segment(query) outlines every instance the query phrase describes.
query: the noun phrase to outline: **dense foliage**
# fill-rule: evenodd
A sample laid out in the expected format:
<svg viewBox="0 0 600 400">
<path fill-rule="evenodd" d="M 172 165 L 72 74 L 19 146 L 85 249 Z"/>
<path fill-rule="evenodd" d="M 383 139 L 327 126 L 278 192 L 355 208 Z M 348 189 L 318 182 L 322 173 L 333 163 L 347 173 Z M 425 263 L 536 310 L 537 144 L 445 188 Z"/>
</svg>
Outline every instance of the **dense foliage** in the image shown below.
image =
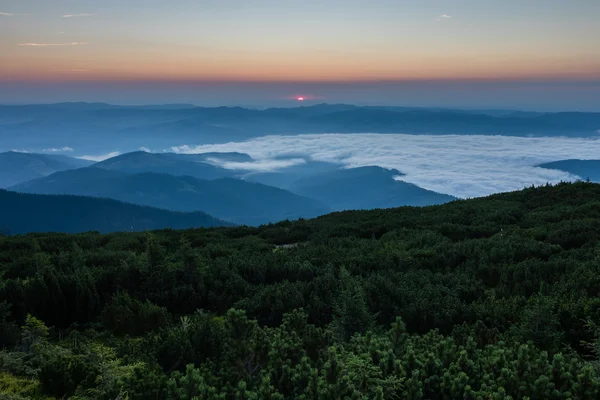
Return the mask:
<svg viewBox="0 0 600 400">
<path fill-rule="evenodd" d="M 287 222 L 255 228 L 242 227 L 144 233 L 58 235 L 50 233 L 0 238 L 0 355 L 0 399 L 524 399 L 596 399 L 600 397 L 600 367 L 598 363 L 600 310 L 600 185 L 581 183 L 542 187 L 432 207 L 336 213 L 313 220 Z"/>
</svg>

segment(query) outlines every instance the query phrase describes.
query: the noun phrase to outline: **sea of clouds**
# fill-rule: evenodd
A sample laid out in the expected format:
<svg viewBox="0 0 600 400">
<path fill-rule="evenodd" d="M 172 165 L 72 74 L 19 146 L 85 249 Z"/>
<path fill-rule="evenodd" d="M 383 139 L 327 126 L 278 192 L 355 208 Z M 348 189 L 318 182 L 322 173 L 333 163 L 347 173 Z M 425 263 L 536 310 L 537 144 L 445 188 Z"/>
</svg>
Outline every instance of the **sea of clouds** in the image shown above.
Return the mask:
<svg viewBox="0 0 600 400">
<path fill-rule="evenodd" d="M 579 178 L 564 172 L 535 167 L 542 163 L 566 159 L 600 159 L 600 139 L 560 138 L 531 138 L 500 136 L 477 136 L 447 135 L 439 136 L 396 134 L 315 134 L 291 136 L 265 136 L 242 142 L 193 146 L 186 145 L 173 147 L 168 150 L 180 153 L 237 152 L 248 153 L 256 163 L 222 163 L 223 167 L 238 169 L 276 170 L 292 164 L 305 162 L 298 154 L 317 161 L 337 162 L 349 167 L 373 165 L 397 169 L 406 175 L 400 179 L 437 192 L 449 194 L 463 198 L 482 196 L 494 193 L 523 189 L 528 186 L 572 180 Z M 292 159 L 283 164 L 281 159 L 286 157 Z"/>
</svg>

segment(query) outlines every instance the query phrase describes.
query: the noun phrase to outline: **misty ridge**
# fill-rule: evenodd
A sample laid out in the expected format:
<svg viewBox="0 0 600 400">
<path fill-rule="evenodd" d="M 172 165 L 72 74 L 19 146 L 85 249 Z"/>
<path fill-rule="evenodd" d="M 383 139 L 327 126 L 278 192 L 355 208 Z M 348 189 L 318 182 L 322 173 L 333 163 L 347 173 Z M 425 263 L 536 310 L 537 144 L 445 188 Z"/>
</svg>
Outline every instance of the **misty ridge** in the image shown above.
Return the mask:
<svg viewBox="0 0 600 400">
<path fill-rule="evenodd" d="M 129 203 L 182 212 L 202 211 L 222 220 L 239 224 L 256 225 L 289 219 L 310 218 L 336 211 L 355 209 L 387 208 L 399 205 L 432 205 L 452 201 L 454 197 L 422 189 L 415 185 L 396 180 L 402 173 L 374 166 L 346 169 L 337 164 L 304 162 L 279 172 L 264 172 L 224 169 L 207 161 L 248 160 L 248 156 L 236 153 L 177 154 L 173 153 L 151 153 L 138 151 L 121 155 L 81 168 L 66 168 L 43 177 L 38 177 L 10 186 L 9 190 L 24 193 L 46 195 L 72 195 L 114 199 Z M 6 158 L 14 159 L 19 153 L 9 152 L 0 154 L 0 161 Z M 44 161 L 45 155 L 24 154 L 27 158 L 38 157 Z M 271 174 L 279 174 L 280 183 L 275 182 Z M 363 196 L 366 189 L 370 192 L 368 197 Z"/>
<path fill-rule="evenodd" d="M 109 199 L 174 213 L 201 213 L 213 219 L 196 219 L 198 226 L 237 224 L 255 226 L 284 220 L 311 218 L 337 211 L 443 204 L 460 198 L 478 197 L 528 186 L 590 178 L 597 181 L 597 158 L 600 153 L 600 113 L 538 113 L 500 110 L 460 110 L 320 104 L 294 108 L 247 109 L 241 107 L 206 108 L 187 105 L 117 106 L 102 103 L 63 103 L 50 105 L 0 106 L 0 188 L 29 195 L 29 201 L 37 196 L 54 195 L 53 202 L 73 202 L 69 196 L 75 196 L 109 221 L 114 213 L 111 208 L 87 199 Z M 179 216 L 130 225 L 166 228 Z M 136 229 L 124 225 L 99 225 L 90 221 L 89 230 L 101 226 L 101 231 Z M 50 223 L 42 230 L 64 231 L 67 225 Z M 47 197 L 36 197 L 42 207 Z"/>
<path fill-rule="evenodd" d="M 549 137 L 596 137 L 600 128 L 600 113 L 567 112 L 559 113 L 544 113 L 488 110 L 476 111 L 437 109 L 318 104 L 311 106 L 287 108 L 252 109 L 238 107 L 195 107 L 191 105 L 117 106 L 99 103 L 63 103 L 44 105 L 0 106 L 0 152 L 18 148 L 41 153 L 43 149 L 73 148 L 78 151 L 104 155 L 117 149 L 121 152 L 134 151 L 141 147 L 160 148 L 186 144 L 193 145 L 245 140 L 268 135 L 335 133 L 379 133 L 489 135 Z"/>
<path fill-rule="evenodd" d="M 36 195 L 17 193 L 0 189 L 0 235 L 15 235 L 36 232 L 50 232 L 75 233 L 93 231 L 102 233 L 119 232 L 136 232 L 161 229 L 185 229 L 203 227 L 215 227 L 232 226 L 233 224 L 213 217 L 202 212 L 181 213 L 155 208 L 129 204 L 110 199 L 63 195 Z"/>
</svg>

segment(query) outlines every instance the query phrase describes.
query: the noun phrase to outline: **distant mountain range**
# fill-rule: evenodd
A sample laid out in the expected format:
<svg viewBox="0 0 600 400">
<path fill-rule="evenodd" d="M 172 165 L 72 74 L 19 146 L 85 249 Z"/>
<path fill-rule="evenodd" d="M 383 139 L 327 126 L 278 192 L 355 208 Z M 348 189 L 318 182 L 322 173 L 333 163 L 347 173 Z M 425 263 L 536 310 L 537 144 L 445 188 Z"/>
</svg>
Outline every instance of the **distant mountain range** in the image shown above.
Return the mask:
<svg viewBox="0 0 600 400">
<path fill-rule="evenodd" d="M 408 205 L 413 206 L 425 206 L 445 203 L 457 199 L 452 196 L 430 191 L 409 183 L 394 179 L 401 176 L 401 172 L 374 166 L 349 169 L 340 169 L 315 176 L 307 177 L 297 180 L 291 185 L 290 190 L 295 193 L 316 199 L 327 205 L 336 211 L 360 209 L 389 208 Z"/>
<path fill-rule="evenodd" d="M 94 162 L 69 157 L 62 155 L 34 154 L 10 151 L 8 152 L 0 153 L 0 188 L 6 188 L 13 185 L 30 180 L 49 175 L 55 172 L 78 168 L 88 166 Z"/>
<path fill-rule="evenodd" d="M 200 155 L 182 155 L 171 153 L 151 153 L 142 151 L 138 151 L 117 156 L 98 163 L 94 164 L 94 168 L 98 168 L 110 171 L 116 171 L 133 174 L 145 172 L 149 172 L 174 175 L 176 176 L 185 175 L 202 179 L 215 179 L 234 176 L 234 172 L 211 164 L 206 162 L 212 156 Z M 212 152 L 214 158 L 220 157 Z M 232 156 L 225 156 L 226 159 Z"/>
<path fill-rule="evenodd" d="M 222 219 L 240 224 L 256 225 L 288 219 L 309 218 L 330 212 L 329 208 L 315 200 L 304 197 L 276 187 L 229 178 L 210 180 L 199 179 L 189 176 L 177 176 L 164 173 L 142 172 L 129 174 L 113 170 L 106 170 L 96 167 L 104 163 L 99 163 L 92 167 L 60 172 L 11 187 L 12 191 L 40 194 L 65 194 L 109 198 L 131 203 L 150 206 L 177 211 L 203 211 Z M 155 166 L 151 163 L 150 170 Z"/>
<path fill-rule="evenodd" d="M 182 213 L 123 203 L 116 200 L 62 195 L 38 195 L 17 193 L 0 189 L 0 234 L 20 234 L 32 232 L 53 232 L 74 233 L 92 231 L 98 231 L 102 233 L 121 231 L 139 231 L 169 228 L 178 229 L 205 227 L 227 226 L 231 224 L 202 212 Z"/>
<path fill-rule="evenodd" d="M 314 177 L 340 169 L 343 165 L 334 163 L 309 160 L 304 160 L 305 162 L 295 165 L 273 171 L 263 172 L 250 172 L 242 175 L 244 179 L 248 181 L 262 183 L 267 185 L 279 187 L 285 189 L 289 189 L 297 180 L 310 177 Z"/>
<path fill-rule="evenodd" d="M 175 145 L 217 143 L 240 140 L 272 134 L 337 133 L 397 133 L 420 134 L 492 134 L 520 136 L 561 136 L 584 137 L 596 136 L 600 127 L 600 113 L 567 112 L 557 113 L 537 113 L 516 111 L 429 109 L 401 107 L 364 107 L 349 105 L 318 104 L 311 106 L 291 108 L 248 109 L 239 107 L 195 107 L 187 105 L 141 106 L 136 107 L 89 103 L 63 103 L 47 105 L 0 106 L 0 151 L 20 148 L 39 150 L 44 148 L 68 146 L 86 152 L 132 151 L 143 147 L 164 149 Z"/>
<path fill-rule="evenodd" d="M 187 175 L 202 179 L 214 179 L 235 176 L 239 171 L 228 170 L 214 165 L 215 162 L 225 162 L 229 161 L 242 162 L 248 162 L 253 160 L 246 154 L 238 153 L 218 153 L 214 152 L 198 154 L 154 153 L 138 151 L 121 155 L 96 163 L 86 160 L 62 155 L 29 153 L 11 151 L 0 154 L 0 188 L 6 188 L 35 179 L 53 174 L 55 172 L 64 171 L 94 165 L 94 167 L 106 170 L 127 173 L 152 172 L 176 175 Z"/>
<path fill-rule="evenodd" d="M 226 169 L 214 164 L 215 160 L 242 162 L 253 161 L 248 155 L 239 153 L 214 153 L 196 154 L 148 153 L 139 151 L 121 155 L 81 168 L 64 170 L 13 185 L 9 189 L 17 192 L 35 194 L 72 195 L 114 199 L 133 204 L 149 206 L 172 211 L 187 212 L 202 211 L 222 220 L 238 224 L 257 225 L 289 219 L 309 218 L 340 210 L 382 208 L 410 205 L 415 206 L 437 204 L 452 201 L 454 197 L 429 191 L 414 185 L 393 179 L 402 174 L 398 171 L 375 167 L 343 169 L 337 164 L 307 160 L 303 163 L 273 172 L 252 172 Z M 22 158 L 16 158 L 13 170 L 20 168 Z M 42 159 L 46 155 L 28 155 Z"/>
<path fill-rule="evenodd" d="M 538 165 L 542 168 L 560 170 L 578 176 L 583 180 L 589 179 L 594 182 L 600 182 L 600 160 L 591 160 L 570 159 L 566 160 L 562 160 Z"/>
<path fill-rule="evenodd" d="M 257 109 L 237 107 L 197 107 L 187 104 L 147 106 L 117 106 L 100 103 L 62 103 L 45 105 L 0 106 L 0 152 L 0 187 L 33 195 L 28 196 L 2 191 L 3 211 L 0 228 L 14 232 L 47 229 L 72 232 L 91 229 L 103 231 L 221 225 L 227 223 L 256 225 L 288 219 L 309 218 L 335 211 L 439 204 L 455 200 L 453 196 L 430 191 L 402 180 L 402 172 L 373 166 L 347 169 L 339 164 L 312 160 L 306 155 L 291 156 L 294 150 L 290 148 L 286 157 L 295 158 L 290 166 L 271 171 L 256 170 L 260 167 L 249 154 L 212 152 L 200 154 L 184 154 L 138 151 L 142 149 L 173 149 L 177 146 L 223 143 L 270 135 L 287 135 L 317 133 L 495 134 L 519 136 L 551 136 L 596 137 L 600 132 L 600 113 L 546 113 L 488 110 L 479 111 L 398 107 L 366 107 L 342 104 L 319 104 L 306 107 Z M 600 182 L 600 161 L 564 160 L 539 166 L 563 171 Z M 103 159 L 99 155 L 117 151 L 126 153 L 96 163 L 79 158 L 57 155 L 61 149 L 70 150 L 68 154 L 88 159 Z M 78 207 L 84 208 L 65 218 L 61 220 L 63 214 Z M 43 153 L 11 152 L 12 148 Z"/>
</svg>

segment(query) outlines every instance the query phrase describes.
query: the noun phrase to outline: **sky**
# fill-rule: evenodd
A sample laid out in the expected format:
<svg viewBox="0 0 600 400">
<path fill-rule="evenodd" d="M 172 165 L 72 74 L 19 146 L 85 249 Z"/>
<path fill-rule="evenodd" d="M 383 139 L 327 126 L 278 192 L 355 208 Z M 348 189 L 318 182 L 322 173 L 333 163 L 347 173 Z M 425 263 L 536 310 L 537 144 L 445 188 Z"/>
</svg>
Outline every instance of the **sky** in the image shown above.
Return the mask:
<svg viewBox="0 0 600 400">
<path fill-rule="evenodd" d="M 101 101 L 122 104 L 187 102 L 202 105 L 270 105 L 293 104 L 299 96 L 307 101 L 428 106 L 600 110 L 600 22 L 600 0 L 183 0 L 172 1 L 156 0 L 0 0 L 0 103 L 75 101 Z"/>
</svg>

